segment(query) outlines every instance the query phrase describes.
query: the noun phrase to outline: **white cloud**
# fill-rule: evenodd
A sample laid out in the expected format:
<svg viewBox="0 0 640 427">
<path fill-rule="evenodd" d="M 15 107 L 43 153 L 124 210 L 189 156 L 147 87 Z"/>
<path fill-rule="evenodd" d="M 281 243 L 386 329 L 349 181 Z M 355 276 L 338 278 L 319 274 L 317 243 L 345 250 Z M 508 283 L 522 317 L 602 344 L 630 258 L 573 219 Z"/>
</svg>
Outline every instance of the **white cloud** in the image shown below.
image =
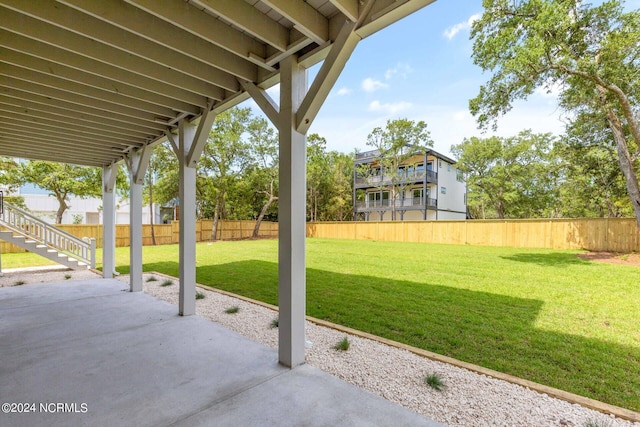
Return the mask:
<svg viewBox="0 0 640 427">
<path fill-rule="evenodd" d="M 405 63 L 399 63 L 394 67 L 386 70 L 385 75 L 385 79 L 390 80 L 393 76 L 397 75 L 404 79 L 406 79 L 408 75 L 413 72 L 413 68 L 409 64 Z"/>
<path fill-rule="evenodd" d="M 453 119 L 458 122 L 462 121 L 466 121 L 473 117 L 471 115 L 468 111 L 464 110 L 460 110 L 462 111 L 458 111 L 453 114 Z"/>
<path fill-rule="evenodd" d="M 342 87 L 336 92 L 338 96 L 343 96 L 347 95 L 351 93 L 351 89 L 350 89 L 346 87 Z"/>
<path fill-rule="evenodd" d="M 393 115 L 411 108 L 413 104 L 409 102 L 402 101 L 393 103 L 382 103 L 377 100 L 373 100 L 369 105 L 368 110 L 374 112 L 383 112 L 388 114 Z"/>
<path fill-rule="evenodd" d="M 458 33 L 462 31 L 469 30 L 474 22 L 480 18 L 482 14 L 473 14 L 466 22 L 461 22 L 449 27 L 445 30 L 443 34 L 447 39 L 452 40 Z"/>
<path fill-rule="evenodd" d="M 362 89 L 367 92 L 374 92 L 377 90 L 387 88 L 388 86 L 387 84 L 375 79 L 371 78 L 366 78 L 362 83 Z"/>
</svg>

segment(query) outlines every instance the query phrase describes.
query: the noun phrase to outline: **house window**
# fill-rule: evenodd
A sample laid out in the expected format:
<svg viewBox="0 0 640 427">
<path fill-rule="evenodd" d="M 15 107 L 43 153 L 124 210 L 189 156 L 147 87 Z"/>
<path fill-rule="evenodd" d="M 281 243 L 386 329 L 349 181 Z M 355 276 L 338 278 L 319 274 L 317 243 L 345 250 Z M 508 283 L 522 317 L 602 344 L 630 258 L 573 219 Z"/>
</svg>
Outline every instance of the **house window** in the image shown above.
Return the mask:
<svg viewBox="0 0 640 427">
<path fill-rule="evenodd" d="M 439 169 L 440 168 L 442 168 L 442 160 L 438 160 Z"/>
<path fill-rule="evenodd" d="M 415 168 L 416 172 L 417 173 L 419 174 L 425 171 L 424 163 L 418 163 Z"/>
<path fill-rule="evenodd" d="M 427 162 L 427 169 L 428 171 L 432 171 L 433 169 L 433 162 L 429 162 L 428 164 Z"/>
<path fill-rule="evenodd" d="M 457 181 L 462 182 L 463 182 L 464 179 L 462 171 L 460 169 L 456 169 L 456 177 Z"/>
<path fill-rule="evenodd" d="M 447 164 L 447 169 L 450 173 L 451 169 L 451 165 L 449 164 Z"/>
<path fill-rule="evenodd" d="M 441 187 L 441 194 L 446 194 L 446 187 Z"/>
</svg>

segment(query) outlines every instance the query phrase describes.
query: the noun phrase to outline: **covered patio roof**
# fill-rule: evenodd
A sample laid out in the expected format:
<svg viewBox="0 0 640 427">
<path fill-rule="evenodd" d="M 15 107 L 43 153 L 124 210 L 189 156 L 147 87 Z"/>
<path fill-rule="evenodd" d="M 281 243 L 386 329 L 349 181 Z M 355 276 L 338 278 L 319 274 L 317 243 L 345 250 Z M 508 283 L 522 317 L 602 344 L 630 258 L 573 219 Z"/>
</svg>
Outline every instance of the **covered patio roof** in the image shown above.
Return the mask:
<svg viewBox="0 0 640 427">
<path fill-rule="evenodd" d="M 179 264 L 180 288 L 179 315 L 187 316 L 195 314 L 195 246 L 196 167 L 216 115 L 251 96 L 279 132 L 279 200 L 278 293 L 280 313 L 279 362 L 292 368 L 304 363 L 305 330 L 306 133 L 359 41 L 435 0 L 0 0 L 0 155 L 103 167 L 103 277 L 112 278 L 115 268 L 115 184 L 118 165 L 125 163 L 129 173 L 130 233 L 130 291 L 142 291 L 142 186 L 153 146 L 168 140 L 179 162 L 180 235 Z M 308 84 L 307 68 L 322 61 L 314 81 Z M 280 82 L 279 102 L 271 98 L 265 89 Z"/>
<path fill-rule="evenodd" d="M 337 44 L 353 44 L 435 0 L 246 0 L 0 0 L 0 155 L 95 166 L 104 166 L 122 161 L 133 152 L 167 139 L 166 133 L 175 132 L 181 119 L 192 122 L 209 111 L 220 112 L 246 99 L 255 87 L 265 89 L 279 82 L 281 61 L 293 55 L 304 69 L 325 59 Z M 298 130 L 310 124 L 352 50 L 340 45 L 321 74 L 311 97 L 295 119 Z M 340 40 L 340 34 L 350 22 L 349 32 L 356 40 Z"/>
</svg>

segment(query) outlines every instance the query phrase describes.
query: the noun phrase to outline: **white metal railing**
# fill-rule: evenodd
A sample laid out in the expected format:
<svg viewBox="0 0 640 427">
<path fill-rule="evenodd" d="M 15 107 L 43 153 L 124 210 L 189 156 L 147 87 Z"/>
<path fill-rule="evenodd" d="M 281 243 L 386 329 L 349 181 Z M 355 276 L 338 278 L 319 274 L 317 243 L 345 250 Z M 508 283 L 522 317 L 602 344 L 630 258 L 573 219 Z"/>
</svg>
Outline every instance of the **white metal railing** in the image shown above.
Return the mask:
<svg viewBox="0 0 640 427">
<path fill-rule="evenodd" d="M 55 249 L 89 265 L 91 268 L 95 268 L 96 258 L 96 246 L 94 238 L 79 238 L 44 221 L 10 204 L 4 202 L 2 211 L 0 215 L 0 224 L 10 230 L 24 236 L 48 247 Z"/>
</svg>

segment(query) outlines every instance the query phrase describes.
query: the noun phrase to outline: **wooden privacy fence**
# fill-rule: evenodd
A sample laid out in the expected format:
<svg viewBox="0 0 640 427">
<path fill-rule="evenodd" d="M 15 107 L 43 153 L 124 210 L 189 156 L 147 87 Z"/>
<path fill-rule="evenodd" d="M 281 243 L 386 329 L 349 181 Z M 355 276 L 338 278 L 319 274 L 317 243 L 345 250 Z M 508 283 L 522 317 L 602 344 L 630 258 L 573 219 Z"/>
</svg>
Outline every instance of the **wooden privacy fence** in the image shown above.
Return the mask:
<svg viewBox="0 0 640 427">
<path fill-rule="evenodd" d="M 594 251 L 627 252 L 640 251 L 640 231 L 634 218 L 595 218 L 594 219 L 496 220 L 420 221 L 385 222 L 328 222 L 307 224 L 307 236 L 311 237 L 435 243 L 538 248 L 561 249 L 586 249 Z"/>
<path fill-rule="evenodd" d="M 634 218 L 595 218 L 591 219 L 504 220 L 428 221 L 378 222 L 320 222 L 307 224 L 307 237 L 456 244 L 561 249 L 585 249 L 597 251 L 626 252 L 640 252 L 640 232 Z M 251 237 L 255 221 L 234 221 L 222 220 L 218 224 L 217 239 L 227 240 Z M 63 230 L 79 237 L 95 237 L 97 247 L 102 247 L 102 225 L 60 225 Z M 154 226 L 157 244 L 179 243 L 179 222 Z M 211 241 L 212 220 L 201 220 L 196 223 L 196 241 Z M 129 225 L 116 225 L 116 246 L 129 246 Z M 260 229 L 260 238 L 275 238 L 278 234 L 278 223 L 263 222 Z M 21 248 L 2 242 L 0 246 L 1 253 L 24 252 Z M 143 225 L 143 245 L 151 245 L 151 225 Z"/>
<path fill-rule="evenodd" d="M 222 220 L 218 222 L 217 239 L 222 240 L 227 240 L 247 238 L 252 236 L 256 221 L 238 221 Z M 62 224 L 57 227 L 78 237 L 92 237 L 96 239 L 96 247 L 103 247 L 102 225 L 78 225 Z M 158 245 L 179 243 L 179 222 L 175 221 L 170 224 L 162 224 L 154 225 L 155 238 Z M 197 242 L 212 240 L 213 220 L 201 220 L 196 222 L 196 238 Z M 129 225 L 116 225 L 116 246 L 129 246 L 130 242 L 129 233 Z M 264 238 L 275 238 L 278 234 L 278 223 L 263 221 L 260 228 L 259 237 Z M 25 252 L 22 248 L 0 241 L 0 249 L 1 253 Z M 152 245 L 151 228 L 150 224 L 143 224 L 143 245 Z"/>
</svg>

